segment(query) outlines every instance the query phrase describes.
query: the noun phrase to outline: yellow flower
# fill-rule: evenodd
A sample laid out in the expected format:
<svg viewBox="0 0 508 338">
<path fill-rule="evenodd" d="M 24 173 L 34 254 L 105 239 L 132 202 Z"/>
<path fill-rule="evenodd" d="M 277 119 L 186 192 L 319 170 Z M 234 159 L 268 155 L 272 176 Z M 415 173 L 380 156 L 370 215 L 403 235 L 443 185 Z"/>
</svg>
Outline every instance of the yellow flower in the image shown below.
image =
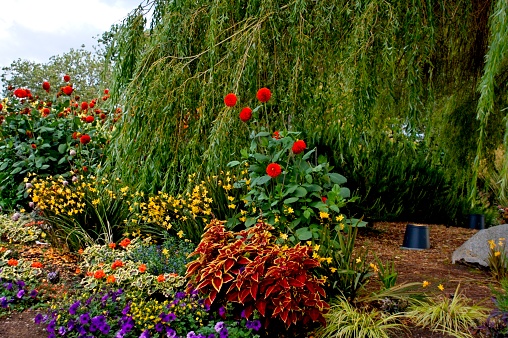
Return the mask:
<svg viewBox="0 0 508 338">
<path fill-rule="evenodd" d="M 327 257 L 326 260 L 328 264 L 331 264 L 332 262 L 332 258 L 331 257 Z"/>
<path fill-rule="evenodd" d="M 430 285 L 430 282 L 426 281 L 423 281 L 422 285 L 424 288 Z"/>
<path fill-rule="evenodd" d="M 281 239 L 286 240 L 288 239 L 288 235 L 284 233 L 281 233 L 280 236 Z"/>
<path fill-rule="evenodd" d="M 228 207 L 228 208 L 233 209 L 237 208 L 236 207 L 236 205 L 232 203 L 233 204 L 229 204 Z"/>
<path fill-rule="evenodd" d="M 330 267 L 330 271 L 333 273 L 334 273 L 338 270 L 336 268 L 332 267 Z"/>
<path fill-rule="evenodd" d="M 379 270 L 376 264 L 372 263 L 370 263 L 370 267 L 375 271 L 373 272 L 378 272 Z"/>
<path fill-rule="evenodd" d="M 319 251 L 320 247 L 320 245 L 316 244 L 313 249 L 315 251 Z"/>
<path fill-rule="evenodd" d="M 490 248 L 490 249 L 494 249 L 496 245 L 495 241 L 494 240 L 490 240 L 488 241 Z"/>
<path fill-rule="evenodd" d="M 361 258 L 359 256 L 356 260 L 356 263 L 360 263 L 361 262 Z"/>
<path fill-rule="evenodd" d="M 287 210 L 287 213 L 291 214 L 295 212 L 294 211 L 293 208 L 289 207 Z"/>
<path fill-rule="evenodd" d="M 444 286 L 441 284 L 439 284 L 438 287 L 439 290 L 443 291 L 444 290 Z"/>
<path fill-rule="evenodd" d="M 340 222 L 341 221 L 345 218 L 344 217 L 342 214 L 336 217 L 336 221 Z"/>
<path fill-rule="evenodd" d="M 234 201 L 234 197 L 232 196 L 228 196 L 228 200 L 230 201 Z"/>
<path fill-rule="evenodd" d="M 326 212 L 321 212 L 320 210 L 320 218 L 323 219 L 329 218 L 329 214 Z"/>
<path fill-rule="evenodd" d="M 310 241 L 306 241 L 306 244 L 309 246 L 313 245 L 312 244 L 312 242 Z"/>
<path fill-rule="evenodd" d="M 501 255 L 501 252 L 499 251 L 495 251 L 494 256 L 496 256 L 496 257 Z"/>
<path fill-rule="evenodd" d="M 166 248 L 165 247 L 162 251 L 163 254 L 167 256 L 169 254 L 169 250 Z"/>
<path fill-rule="evenodd" d="M 184 234 L 182 230 L 180 230 L 177 234 L 179 238 L 183 238 Z"/>
</svg>

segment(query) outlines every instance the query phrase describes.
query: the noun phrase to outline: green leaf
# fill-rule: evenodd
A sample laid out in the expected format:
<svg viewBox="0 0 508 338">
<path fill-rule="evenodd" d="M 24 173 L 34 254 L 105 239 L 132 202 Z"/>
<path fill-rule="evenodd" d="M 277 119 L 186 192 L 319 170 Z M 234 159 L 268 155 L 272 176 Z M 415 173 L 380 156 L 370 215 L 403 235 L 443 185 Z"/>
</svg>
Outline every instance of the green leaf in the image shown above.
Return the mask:
<svg viewBox="0 0 508 338">
<path fill-rule="evenodd" d="M 290 204 L 295 202 L 299 200 L 299 198 L 297 197 L 292 197 L 284 200 L 284 204 Z"/>
<path fill-rule="evenodd" d="M 253 155 L 255 159 L 259 162 L 269 162 L 270 160 L 271 159 L 267 156 L 259 153 L 257 153 Z"/>
<path fill-rule="evenodd" d="M 303 188 L 305 187 L 299 186 L 296 190 L 294 194 L 295 197 L 302 197 L 306 196 L 307 192 L 307 189 Z"/>
<path fill-rule="evenodd" d="M 267 175 L 257 178 L 256 183 L 256 185 L 262 185 L 268 182 L 269 180 L 270 182 L 271 177 Z"/>
<path fill-rule="evenodd" d="M 310 174 L 306 174 L 308 175 L 305 175 L 306 182 L 310 184 L 313 182 L 312 176 Z"/>
<path fill-rule="evenodd" d="M 65 152 L 67 148 L 67 144 L 61 144 L 58 146 L 58 150 L 60 154 L 66 153 Z"/>
<path fill-rule="evenodd" d="M 240 162 L 238 161 L 232 161 L 226 164 L 228 165 L 226 166 L 230 167 L 234 167 L 240 164 Z"/>
<path fill-rule="evenodd" d="M 49 168 L 49 165 L 45 164 L 47 165 L 42 165 L 41 168 L 41 170 L 45 170 L 45 169 Z"/>
<path fill-rule="evenodd" d="M 259 132 L 259 133 L 254 136 L 257 137 L 264 137 L 272 135 L 268 132 Z"/>
<path fill-rule="evenodd" d="M 340 196 L 342 196 L 344 198 L 349 198 L 350 196 L 350 190 L 348 188 L 342 187 L 340 190 Z"/>
<path fill-rule="evenodd" d="M 307 160 L 310 156 L 312 154 L 315 152 L 316 148 L 313 149 L 308 152 L 306 152 L 302 158 L 302 160 Z"/>
<path fill-rule="evenodd" d="M 256 218 L 254 217 L 251 217 L 247 218 L 247 219 L 245 223 L 245 227 L 249 227 L 255 224 L 256 222 Z"/>
<path fill-rule="evenodd" d="M 8 166 L 9 163 L 7 162 L 3 162 L 0 166 L 0 171 L 1 171 L 5 170 Z"/>
<path fill-rule="evenodd" d="M 329 173 L 328 176 L 329 176 L 331 181 L 336 184 L 343 184 L 347 182 L 347 179 L 343 176 L 337 173 Z"/>
<path fill-rule="evenodd" d="M 304 184 L 303 187 L 309 192 L 317 192 L 322 190 L 321 186 L 313 184 Z"/>
<path fill-rule="evenodd" d="M 312 232 L 306 227 L 304 228 L 296 229 L 295 234 L 300 241 L 308 240 L 312 238 Z"/>
<path fill-rule="evenodd" d="M 311 213 L 308 209 L 306 210 L 305 210 L 303 214 L 306 219 L 309 219 L 311 215 Z"/>
<path fill-rule="evenodd" d="M 58 161 L 58 165 L 59 165 L 65 162 L 66 161 L 66 157 L 65 156 L 63 157 Z"/>
<path fill-rule="evenodd" d="M 13 175 L 19 173 L 22 169 L 22 167 L 18 167 L 16 168 L 10 172 L 10 175 Z"/>
</svg>

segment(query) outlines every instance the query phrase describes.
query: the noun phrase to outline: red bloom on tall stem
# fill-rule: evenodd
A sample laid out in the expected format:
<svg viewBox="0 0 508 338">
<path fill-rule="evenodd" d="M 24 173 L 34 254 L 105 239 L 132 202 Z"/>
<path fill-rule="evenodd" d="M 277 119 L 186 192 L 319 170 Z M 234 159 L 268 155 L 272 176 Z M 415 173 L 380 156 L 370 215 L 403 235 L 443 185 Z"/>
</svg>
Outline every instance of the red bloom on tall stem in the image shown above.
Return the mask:
<svg viewBox="0 0 508 338">
<path fill-rule="evenodd" d="M 275 131 L 273 134 L 273 138 L 279 140 L 281 138 L 280 133 L 279 131 Z"/>
<path fill-rule="evenodd" d="M 276 163 L 271 163 L 267 166 L 266 171 L 267 175 L 268 175 L 273 178 L 275 178 L 280 175 L 282 170 L 281 169 L 280 165 Z"/>
<path fill-rule="evenodd" d="M 88 108 L 88 102 L 85 101 L 81 103 L 81 109 L 83 110 L 87 110 Z"/>
<path fill-rule="evenodd" d="M 237 101 L 237 97 L 234 93 L 230 93 L 225 96 L 224 101 L 225 105 L 229 107 L 233 107 L 236 105 Z"/>
<path fill-rule="evenodd" d="M 88 144 L 91 140 L 91 137 L 87 134 L 85 134 L 80 137 L 80 143 L 84 145 Z"/>
<path fill-rule="evenodd" d="M 4 110 L 3 109 L 3 105 L 1 103 L 0 105 L 0 111 Z"/>
<path fill-rule="evenodd" d="M 268 88 L 264 87 L 259 89 L 256 96 L 259 101 L 263 103 L 267 102 L 270 98 L 271 96 L 271 92 Z"/>
<path fill-rule="evenodd" d="M 88 117 L 87 115 L 85 119 L 87 123 L 90 123 L 94 122 L 94 116 L 89 115 Z"/>
<path fill-rule="evenodd" d="M 71 77 L 67 74 L 63 76 L 63 80 L 66 82 L 69 82 L 71 78 L 69 78 Z"/>
<path fill-rule="evenodd" d="M 246 107 L 242 109 L 239 115 L 239 118 L 244 122 L 246 122 L 250 120 L 252 116 L 252 110 L 250 107 Z"/>
<path fill-rule="evenodd" d="M 67 86 L 62 88 L 62 91 L 67 95 L 71 95 L 74 89 L 70 86 L 69 85 Z"/>
<path fill-rule="evenodd" d="M 42 85 L 42 88 L 47 92 L 49 92 L 50 88 L 50 83 L 48 81 L 44 81 Z"/>
<path fill-rule="evenodd" d="M 18 98 L 26 98 L 28 96 L 28 92 L 27 90 L 22 88 L 19 88 L 14 91 L 14 95 Z"/>
<path fill-rule="evenodd" d="M 292 148 L 292 152 L 295 154 L 298 154 L 302 152 L 306 149 L 306 145 L 304 141 L 302 140 L 298 140 L 293 144 Z"/>
</svg>

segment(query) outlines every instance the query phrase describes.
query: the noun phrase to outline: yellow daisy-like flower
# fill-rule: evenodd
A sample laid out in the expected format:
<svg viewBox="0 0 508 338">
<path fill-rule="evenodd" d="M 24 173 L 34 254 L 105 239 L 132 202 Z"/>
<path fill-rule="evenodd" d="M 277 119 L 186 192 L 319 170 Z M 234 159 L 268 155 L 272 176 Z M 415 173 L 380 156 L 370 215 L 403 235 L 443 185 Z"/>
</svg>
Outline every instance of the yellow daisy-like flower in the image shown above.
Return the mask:
<svg viewBox="0 0 508 338">
<path fill-rule="evenodd" d="M 430 285 L 430 282 L 426 281 L 423 281 L 422 285 L 424 288 Z"/>
<path fill-rule="evenodd" d="M 320 245 L 316 244 L 313 249 L 315 251 L 319 251 L 320 247 Z"/>
<path fill-rule="evenodd" d="M 179 238 L 183 238 L 184 234 L 182 230 L 180 230 L 177 234 Z"/>
<path fill-rule="evenodd" d="M 320 212 L 319 214 L 321 219 L 325 219 L 329 218 L 329 214 L 326 212 Z"/>
<path fill-rule="evenodd" d="M 331 264 L 332 262 L 332 258 L 331 257 L 327 257 L 325 260 L 326 260 L 328 264 Z"/>
<path fill-rule="evenodd" d="M 291 214 L 295 212 L 294 211 L 293 208 L 289 207 L 287 210 L 287 213 Z"/>
<path fill-rule="evenodd" d="M 360 257 L 359 257 L 357 258 L 356 259 L 356 263 L 361 263 L 361 261 L 362 261 Z"/>
<path fill-rule="evenodd" d="M 496 257 L 501 255 L 501 252 L 499 251 L 495 251 L 494 256 L 496 256 Z"/>
<path fill-rule="evenodd" d="M 488 241 L 490 248 L 490 249 L 494 249 L 496 245 L 495 241 L 494 240 L 490 240 Z"/>
<path fill-rule="evenodd" d="M 310 241 L 306 241 L 306 244 L 309 246 L 313 245 L 312 244 L 312 242 Z"/>
<path fill-rule="evenodd" d="M 441 284 L 439 284 L 438 287 L 439 290 L 443 291 L 444 290 L 444 286 Z"/>
<path fill-rule="evenodd" d="M 166 248 L 165 247 L 162 251 L 162 253 L 166 256 L 170 255 L 169 254 L 169 250 Z"/>
<path fill-rule="evenodd" d="M 330 271 L 333 273 L 334 273 L 338 270 L 336 268 L 332 267 L 330 267 Z"/>
<path fill-rule="evenodd" d="M 281 233 L 280 236 L 281 239 L 286 240 L 288 239 L 288 235 L 284 233 Z"/>
<path fill-rule="evenodd" d="M 344 217 L 342 214 L 336 217 L 336 221 L 340 222 L 341 221 L 345 218 Z"/>
<path fill-rule="evenodd" d="M 370 267 L 375 271 L 373 272 L 378 272 L 379 270 L 376 264 L 372 263 L 370 263 Z"/>
<path fill-rule="evenodd" d="M 230 201 L 234 201 L 234 197 L 232 196 L 228 196 L 228 200 Z"/>
</svg>

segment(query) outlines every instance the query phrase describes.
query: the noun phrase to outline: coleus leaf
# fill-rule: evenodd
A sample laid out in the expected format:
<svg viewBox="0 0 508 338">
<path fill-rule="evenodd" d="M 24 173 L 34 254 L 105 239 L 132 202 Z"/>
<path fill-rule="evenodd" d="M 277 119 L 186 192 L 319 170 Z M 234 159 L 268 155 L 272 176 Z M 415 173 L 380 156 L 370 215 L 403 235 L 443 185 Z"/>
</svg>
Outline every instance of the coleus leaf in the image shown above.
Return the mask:
<svg viewBox="0 0 508 338">
<path fill-rule="evenodd" d="M 284 309 L 281 313 L 280 317 L 283 321 L 286 325 L 287 324 L 288 314 L 289 316 L 289 311 L 288 309 Z"/>
<path fill-rule="evenodd" d="M 246 299 L 250 294 L 250 290 L 249 288 L 245 288 L 241 290 L 240 291 L 239 298 L 239 302 L 243 304 L 244 304 Z"/>
<path fill-rule="evenodd" d="M 256 301 L 256 307 L 260 314 L 264 317 L 265 316 L 267 301 L 263 299 L 260 299 Z"/>
<path fill-rule="evenodd" d="M 313 321 L 317 321 L 321 314 L 319 310 L 315 308 L 312 308 L 307 311 L 307 312 Z"/>
<path fill-rule="evenodd" d="M 224 266 L 224 272 L 228 272 L 234 265 L 237 262 L 234 259 L 230 258 L 229 258 L 225 261 Z"/>
<path fill-rule="evenodd" d="M 252 297 L 254 300 L 254 302 L 257 298 L 258 287 L 258 283 L 252 283 L 252 284 L 250 288 L 250 293 Z"/>
<path fill-rule="evenodd" d="M 305 286 L 305 284 L 304 283 L 299 281 L 299 280 L 292 278 L 288 278 L 288 282 L 290 286 L 297 287 L 299 288 Z"/>
<path fill-rule="evenodd" d="M 246 265 L 252 262 L 251 260 L 245 257 L 240 257 L 237 261 L 237 263 L 242 265 Z"/>
<path fill-rule="evenodd" d="M 207 279 L 205 280 L 199 284 L 197 285 L 196 290 L 200 290 L 212 283 L 211 282 L 210 279 Z"/>
<path fill-rule="evenodd" d="M 229 274 L 228 275 L 227 273 L 223 275 L 223 283 L 227 283 L 234 279 L 234 277 Z"/>
<path fill-rule="evenodd" d="M 223 279 L 220 277 L 214 277 L 212 281 L 212 285 L 217 292 L 219 292 L 221 288 L 223 283 Z"/>
<path fill-rule="evenodd" d="M 217 295 L 217 291 L 213 290 L 212 291 L 209 296 L 208 299 L 210 299 L 210 303 L 214 303 L 213 302 L 215 299 Z"/>
</svg>

